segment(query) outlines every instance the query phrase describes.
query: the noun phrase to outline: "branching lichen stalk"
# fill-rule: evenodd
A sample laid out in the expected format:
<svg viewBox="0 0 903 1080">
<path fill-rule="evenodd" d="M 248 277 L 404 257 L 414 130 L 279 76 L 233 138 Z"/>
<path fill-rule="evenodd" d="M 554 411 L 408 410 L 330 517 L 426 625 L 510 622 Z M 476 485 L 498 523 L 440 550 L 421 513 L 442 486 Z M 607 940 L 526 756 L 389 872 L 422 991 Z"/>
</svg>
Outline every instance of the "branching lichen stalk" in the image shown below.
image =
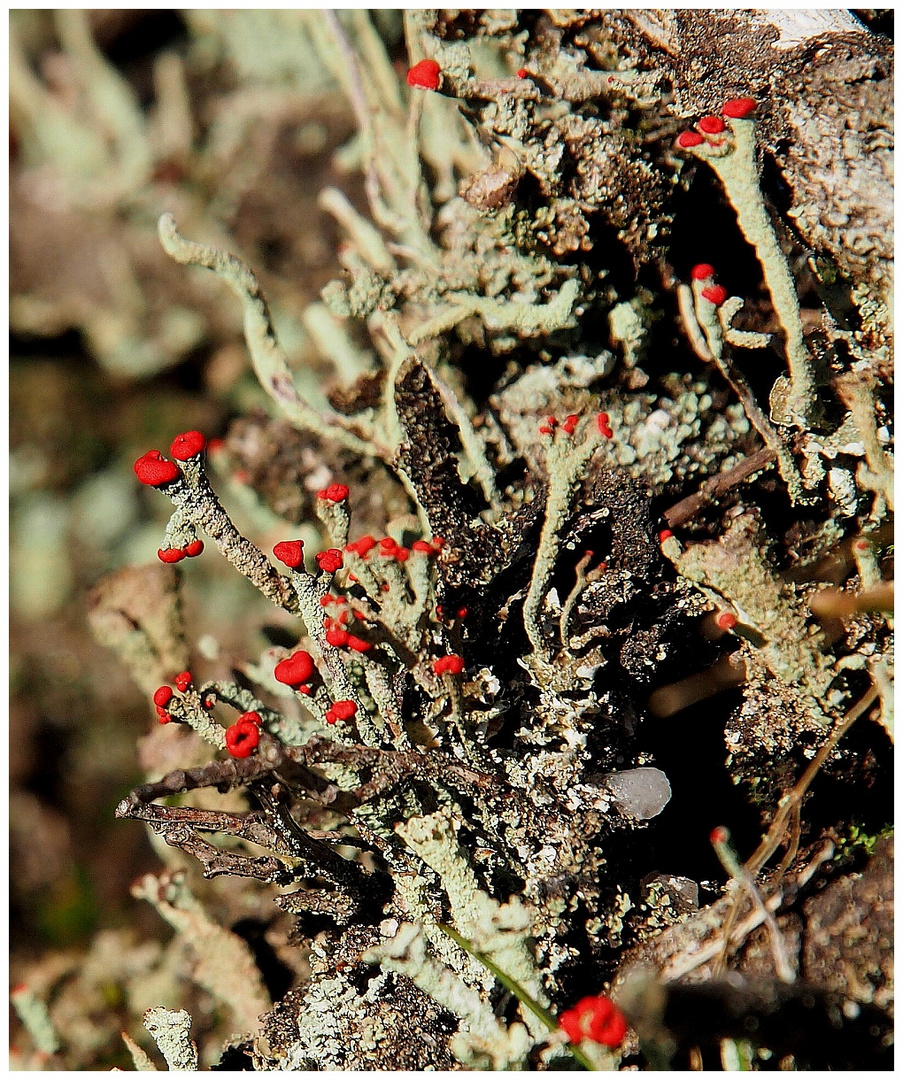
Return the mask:
<svg viewBox="0 0 903 1080">
<path fill-rule="evenodd" d="M 163 214 L 159 222 L 159 234 L 164 248 L 173 259 L 181 264 L 200 266 L 210 269 L 228 283 L 242 300 L 244 311 L 244 333 L 255 371 L 262 385 L 287 417 L 297 427 L 320 434 L 328 431 L 330 438 L 347 449 L 366 456 L 379 452 L 379 448 L 347 429 L 339 417 L 321 413 L 302 400 L 295 387 L 286 357 L 277 339 L 268 306 L 255 275 L 236 256 L 222 252 L 211 246 L 185 240 L 178 232 L 175 221 L 171 214 Z"/>
<path fill-rule="evenodd" d="M 786 356 L 791 384 L 788 405 L 799 426 L 808 426 L 817 421 L 819 408 L 812 362 L 805 344 L 795 283 L 762 196 L 756 159 L 755 125 L 753 120 L 733 119 L 728 121 L 733 135 L 733 145 L 726 148 L 703 144 L 693 151 L 711 166 L 718 176 L 736 212 L 741 230 L 746 238 L 755 248 L 762 267 L 776 316 L 784 332 Z"/>
</svg>

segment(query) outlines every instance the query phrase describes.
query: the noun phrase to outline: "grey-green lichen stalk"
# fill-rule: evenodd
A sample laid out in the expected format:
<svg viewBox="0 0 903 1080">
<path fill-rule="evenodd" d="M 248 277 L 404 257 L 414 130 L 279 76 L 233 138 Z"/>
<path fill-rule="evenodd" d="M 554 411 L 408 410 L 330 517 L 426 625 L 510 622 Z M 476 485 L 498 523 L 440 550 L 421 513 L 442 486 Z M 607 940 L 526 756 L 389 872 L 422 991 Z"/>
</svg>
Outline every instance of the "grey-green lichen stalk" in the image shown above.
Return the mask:
<svg viewBox="0 0 903 1080">
<path fill-rule="evenodd" d="M 734 117 L 726 120 L 731 134 L 706 140 L 686 149 L 709 164 L 724 185 L 725 193 L 736 211 L 739 225 L 746 238 L 754 247 L 762 267 L 774 310 L 785 336 L 785 350 L 790 380 L 787 408 L 792 422 L 799 427 L 807 428 L 819 420 L 820 412 L 813 362 L 805 343 L 795 283 L 762 196 L 756 152 L 755 123 L 753 119 Z"/>
</svg>

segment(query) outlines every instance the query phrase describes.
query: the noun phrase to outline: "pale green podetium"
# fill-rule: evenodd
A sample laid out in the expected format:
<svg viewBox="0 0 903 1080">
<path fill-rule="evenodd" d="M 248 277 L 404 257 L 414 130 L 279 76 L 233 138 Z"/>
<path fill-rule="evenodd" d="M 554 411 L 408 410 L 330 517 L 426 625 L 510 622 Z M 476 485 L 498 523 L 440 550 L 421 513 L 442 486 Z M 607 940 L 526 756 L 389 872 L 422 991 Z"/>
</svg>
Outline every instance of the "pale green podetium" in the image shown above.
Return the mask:
<svg viewBox="0 0 903 1080">
<path fill-rule="evenodd" d="M 790 385 L 785 404 L 787 418 L 798 427 L 808 427 L 818 421 L 819 405 L 812 364 L 805 344 L 795 284 L 761 193 L 757 166 L 754 120 L 730 118 L 727 122 L 734 138 L 705 142 L 689 150 L 710 165 L 721 181 L 727 196 L 736 211 L 741 231 L 756 250 L 776 315 L 784 333 Z"/>
<path fill-rule="evenodd" d="M 548 592 L 548 585 L 557 563 L 562 531 L 572 512 L 574 496 L 583 480 L 587 464 L 601 443 L 592 425 L 581 443 L 573 435 L 569 435 L 562 427 L 558 427 L 550 438 L 547 453 L 547 464 L 549 483 L 544 522 L 532 576 L 523 609 L 524 627 L 533 652 L 528 662 L 534 667 L 546 667 L 553 657 L 539 625 L 540 610 Z M 581 419 L 580 427 L 587 422 Z"/>
</svg>

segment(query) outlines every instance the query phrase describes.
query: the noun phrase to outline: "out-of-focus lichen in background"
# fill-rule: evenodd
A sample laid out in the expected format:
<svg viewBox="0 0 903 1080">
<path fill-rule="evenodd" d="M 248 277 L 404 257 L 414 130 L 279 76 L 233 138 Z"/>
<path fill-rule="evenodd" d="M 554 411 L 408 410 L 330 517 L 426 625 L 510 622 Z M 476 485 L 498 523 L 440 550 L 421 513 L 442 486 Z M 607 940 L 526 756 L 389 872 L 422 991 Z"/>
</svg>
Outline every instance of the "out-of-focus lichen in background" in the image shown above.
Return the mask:
<svg viewBox="0 0 903 1080">
<path fill-rule="evenodd" d="M 12 1068 L 132 1068 L 153 1055 L 140 1019 L 149 1008 L 187 1011 L 202 1067 L 455 1068 L 526 1061 L 537 1034 L 486 1006 L 491 980 L 473 966 L 456 971 L 483 996 L 464 1040 L 443 994 L 410 957 L 426 946 L 411 926 L 336 930 L 325 917 L 274 906 L 272 884 L 224 875 L 207 882 L 185 854 L 113 812 L 132 788 L 211 755 L 189 729 L 156 724 L 152 690 L 189 665 L 199 678 L 255 677 L 253 662 L 268 648 L 297 640 L 298 628 L 209 546 L 183 571 L 142 572 L 162 545 L 167 499 L 135 482 L 132 464 L 148 448 L 194 428 L 219 441 L 210 448 L 211 476 L 236 525 L 268 552 L 278 539 L 322 540 L 315 493 L 336 479 L 350 486 L 354 536 L 439 522 L 456 557 L 440 562 L 448 598 L 472 624 L 454 631 L 472 670 L 484 737 L 517 795 L 542 788 L 560 832 L 525 834 L 522 881 L 532 924 L 516 899 L 505 905 L 508 868 L 481 831 L 495 810 L 468 804 L 463 850 L 443 808 L 419 806 L 397 829 L 407 846 L 441 881 L 458 930 L 474 917 L 447 881 L 480 883 L 476 908 L 511 934 L 505 959 L 558 1010 L 620 977 L 647 1060 L 728 1066 L 753 1052 L 719 1028 L 703 1053 L 681 1019 L 670 1028 L 644 997 L 643 964 L 678 973 L 696 933 L 699 940 L 731 918 L 724 873 L 706 838 L 724 823 L 746 859 L 837 720 L 874 684 L 881 708 L 852 728 L 793 820 L 780 933 L 803 943 L 799 969 L 825 992 L 888 1010 L 890 639 L 884 590 L 891 571 L 889 242 L 868 212 L 848 201 L 811 216 L 826 163 L 793 148 L 800 115 L 836 79 L 866 119 L 846 139 L 862 138 L 872 170 L 868 184 L 880 206 L 893 124 L 868 94 L 887 80 L 887 13 L 862 12 L 876 42 L 867 47 L 845 26 L 822 86 L 801 56 L 778 75 L 750 51 L 748 72 L 718 70 L 713 42 L 730 42 L 730 12 L 715 13 L 711 33 L 644 15 L 587 11 L 27 11 L 10 12 L 11 978 L 17 1017 L 12 1036 Z M 702 115 L 747 92 L 765 104 L 757 130 L 773 150 L 762 158 L 827 418 L 811 425 L 785 365 L 760 262 L 737 228 L 735 211 L 710 168 L 675 148 L 675 137 Z M 172 214 L 182 237 L 237 254 L 259 279 L 304 412 L 270 400 L 248 361 L 240 305 L 216 275 L 183 266 L 166 255 L 157 219 Z M 584 497 L 551 416 L 607 414 L 612 419 Z M 711 262 L 730 295 L 747 298 L 735 326 L 719 326 L 690 269 Z M 462 504 L 445 508 L 422 412 L 452 441 Z M 181 1014 L 153 1013 L 169 1064 L 192 1067 Z M 838 963 L 830 916 L 858 911 L 867 944 Z M 652 63 L 670 34 L 685 33 L 699 60 L 695 83 L 680 61 Z M 426 56 L 440 60 L 443 93 L 408 87 L 408 66 Z M 764 981 L 774 952 L 764 928 L 737 964 Z M 743 1007 L 766 1016 L 776 1001 L 756 983 Z M 848 611 L 832 592 L 820 623 L 812 597 L 832 586 L 854 598 Z M 189 805 L 239 812 L 242 792 Z M 712 617 L 725 611 L 749 631 L 729 638 Z M 818 909 L 802 890 L 825 862 Z M 566 833 L 570 820 L 592 833 L 586 852 Z M 731 478 L 697 503 L 687 503 L 713 476 Z M 568 1059 L 534 1047 L 533 1067 Z M 139 623 L 157 649 L 135 651 Z"/>
</svg>

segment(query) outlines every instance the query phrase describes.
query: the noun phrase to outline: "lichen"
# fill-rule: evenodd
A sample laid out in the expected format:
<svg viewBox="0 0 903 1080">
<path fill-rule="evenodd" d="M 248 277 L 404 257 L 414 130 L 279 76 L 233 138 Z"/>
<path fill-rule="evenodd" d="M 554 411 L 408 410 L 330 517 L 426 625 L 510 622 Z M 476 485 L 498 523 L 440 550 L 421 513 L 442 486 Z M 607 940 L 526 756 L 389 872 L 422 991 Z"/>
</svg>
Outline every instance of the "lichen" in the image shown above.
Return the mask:
<svg viewBox="0 0 903 1080">
<path fill-rule="evenodd" d="M 15 39 L 10 70 L 28 155 L 56 154 L 72 207 L 100 199 L 108 214 L 158 219 L 167 272 L 190 291 L 153 332 L 132 373 L 174 364 L 199 341 L 188 307 L 219 312 L 211 351 L 222 368 L 240 373 L 246 352 L 258 386 L 233 373 L 222 382 L 223 444 L 191 431 L 136 470 L 145 502 L 171 514 L 147 543 L 182 565 L 119 571 L 91 594 L 91 623 L 155 705 L 141 757 L 148 779 L 117 802 L 116 815 L 144 823 L 172 868 L 133 887 L 175 932 L 175 939 L 114 978 L 132 1013 L 155 995 L 146 1023 L 171 1069 L 243 1062 L 261 1071 L 556 1068 L 571 1054 L 609 1069 L 670 1063 L 675 1053 L 643 993 L 628 1017 L 638 1033 L 603 1051 L 567 1043 L 554 1018 L 580 998 L 604 994 L 627 951 L 687 924 L 684 949 L 666 973 L 695 971 L 692 934 L 705 922 L 707 965 L 741 933 L 771 933 L 779 983 L 796 976 L 781 941 L 782 874 L 802 896 L 806 854 L 834 823 L 825 809 L 790 819 L 761 860 L 730 862 L 728 894 L 682 874 L 683 847 L 664 873 L 660 856 L 679 837 L 706 864 L 676 820 L 689 800 L 713 800 L 691 827 L 720 812 L 780 821 L 785 795 L 813 763 L 833 776 L 850 764 L 838 742 L 858 708 L 889 723 L 892 628 L 886 605 L 893 499 L 888 357 L 874 328 L 886 314 L 870 290 L 852 294 L 863 320 L 850 330 L 826 310 L 816 334 L 765 202 L 753 120 L 731 118 L 725 142 L 693 151 L 714 169 L 737 218 L 736 251 L 752 243 L 765 279 L 761 297 L 731 297 L 691 272 L 695 231 L 671 232 L 692 176 L 672 140 L 677 117 L 669 89 L 612 31 L 605 12 L 422 11 L 391 15 L 351 11 L 188 13 L 188 44 L 158 72 L 166 115 L 151 122 L 76 12 L 52 18 L 92 122 L 86 125 L 41 85 Z M 291 173 L 298 147 L 325 138 L 316 198 L 332 248 L 311 282 L 285 282 L 241 228 L 272 161 Z M 16 1001 L 24 1026 L 44 1053 L 64 1052 L 72 1005 L 30 986 Z M 140 296 L 117 333 L 90 314 L 80 324 L 112 369 L 147 311 Z M 402 21 L 409 62 L 436 61 L 435 88 L 398 77 Z M 294 237 L 315 196 L 299 207 L 275 194 L 273 216 Z M 324 101 L 341 101 L 341 135 L 314 131 Z M 167 162 L 189 179 L 161 201 L 153 179 Z M 217 556 L 247 591 L 221 600 Z M 235 83 L 208 113 L 191 111 L 219 80 Z M 97 994 L 99 951 L 76 989 Z M 131 1030 L 127 1043 L 137 1069 L 154 1067 Z M 65 548 L 62 519 L 53 529 L 54 553 Z M 187 882 L 195 862 L 212 884 Z M 865 784 L 880 770 L 871 746 Z"/>
</svg>

